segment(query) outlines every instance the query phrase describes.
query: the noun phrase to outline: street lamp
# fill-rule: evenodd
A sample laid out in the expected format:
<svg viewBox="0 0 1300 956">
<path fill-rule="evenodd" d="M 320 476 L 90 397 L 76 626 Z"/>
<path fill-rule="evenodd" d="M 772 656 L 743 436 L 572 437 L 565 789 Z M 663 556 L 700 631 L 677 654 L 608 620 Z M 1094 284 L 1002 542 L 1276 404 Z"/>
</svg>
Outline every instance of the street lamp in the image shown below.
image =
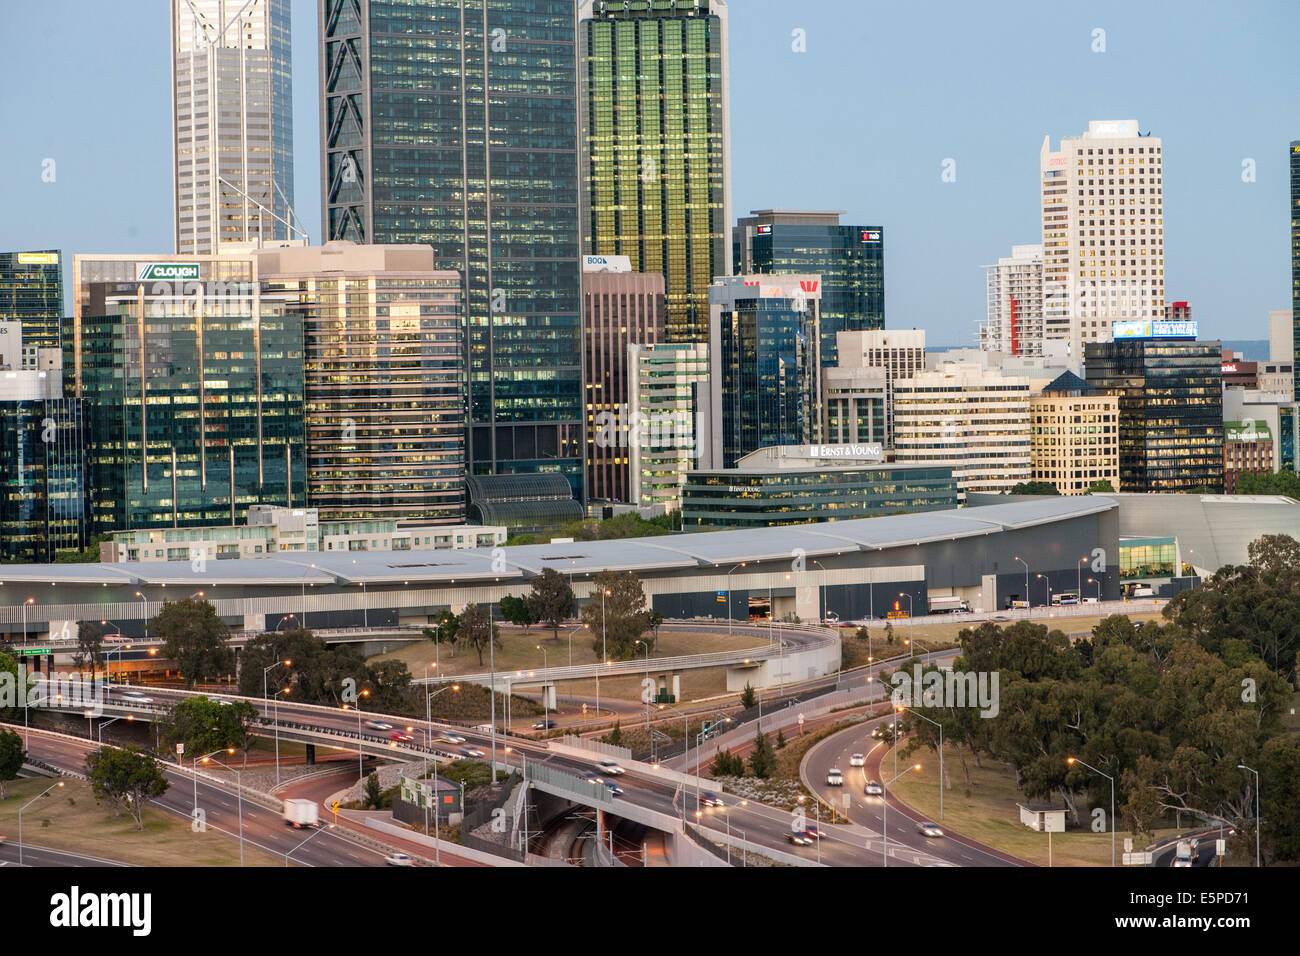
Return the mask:
<svg viewBox="0 0 1300 956">
<path fill-rule="evenodd" d="M 1259 772 L 1243 764 L 1239 764 L 1237 768 L 1242 769 L 1254 774 L 1255 780 L 1255 800 L 1256 808 L 1255 819 L 1256 841 L 1256 866 L 1257 868 L 1261 865 L 1260 849 L 1260 812 L 1259 808 L 1260 796 Z"/>
<path fill-rule="evenodd" d="M 602 651 L 601 660 L 608 663 L 607 648 L 607 637 L 606 606 L 605 598 L 611 593 L 608 588 L 602 588 L 601 601 L 602 641 Z M 599 720 L 600 708 L 600 668 L 598 667 L 596 673 L 596 719 Z"/>
<path fill-rule="evenodd" d="M 368 689 L 363 689 L 354 705 L 357 712 L 358 730 L 358 743 L 359 777 L 364 782 L 364 755 L 362 741 L 361 698 L 369 696 L 370 692 Z M 344 710 L 350 709 L 350 704 L 344 703 L 341 708 Z"/>
<path fill-rule="evenodd" d="M 192 770 L 194 810 L 197 812 L 198 808 L 197 799 L 197 776 L 199 763 L 206 760 L 206 759 L 224 751 L 233 755 L 236 750 L 232 747 L 228 748 L 222 748 L 205 755 L 196 755 L 193 760 Z M 183 758 L 178 753 L 178 764 L 183 770 Z M 216 730 L 215 726 L 212 730 Z"/>
<path fill-rule="evenodd" d="M 144 639 L 148 641 L 148 615 L 147 598 L 139 591 L 135 592 L 135 596 L 141 599 L 143 605 L 142 610 L 142 615 L 144 619 Z"/>
<path fill-rule="evenodd" d="M 887 869 L 888 861 L 888 829 L 887 824 L 888 798 L 887 787 L 912 770 L 920 770 L 922 765 L 916 764 L 898 773 L 889 781 L 882 783 L 883 817 L 882 831 L 883 841 L 883 848 L 882 853 L 883 861 L 882 865 Z"/>
<path fill-rule="evenodd" d="M 911 593 L 899 592 L 899 597 L 906 597 L 909 602 L 909 640 L 911 639 L 914 633 L 914 612 L 912 596 Z"/>
<path fill-rule="evenodd" d="M 1077 590 L 1079 602 L 1082 603 L 1081 573 L 1083 564 L 1089 560 L 1088 556 L 1083 556 L 1080 560 L 1076 568 L 1077 578 Z"/>
<path fill-rule="evenodd" d="M 64 781 L 60 780 L 58 782 L 35 797 L 19 809 L 18 814 L 18 863 L 21 867 L 23 860 L 22 812 L 28 807 L 57 788 L 61 788 L 65 786 Z"/>
<path fill-rule="evenodd" d="M 1031 611 L 1031 607 L 1029 589 L 1029 578 L 1030 570 L 1027 562 L 1018 556 L 1013 558 L 1024 565 L 1025 569 L 1025 604 L 1027 613 Z"/>
<path fill-rule="evenodd" d="M 729 637 L 732 633 L 732 621 L 730 575 L 739 568 L 745 567 L 746 563 L 742 562 L 729 570 L 726 574 L 727 609 L 728 625 L 728 631 Z"/>
<path fill-rule="evenodd" d="M 823 607 L 822 620 L 828 619 L 830 612 L 828 600 L 829 594 L 827 584 L 827 571 L 820 561 L 814 560 L 812 563 L 821 569 L 823 578 L 822 589 L 822 603 Z"/>
<path fill-rule="evenodd" d="M 820 850 L 822 834 L 820 827 L 820 806 L 821 800 L 817 799 L 814 803 L 816 815 L 817 836 L 816 840 L 817 850 L 817 859 L 819 866 L 821 862 L 821 854 Z M 807 798 L 803 794 L 798 797 L 798 803 L 803 803 Z"/>
<path fill-rule="evenodd" d="M 650 686 L 649 669 L 649 661 L 650 647 L 648 642 L 640 639 L 634 640 L 634 645 L 640 644 L 644 646 L 646 658 L 646 682 L 643 686 L 643 695 L 647 691 Z M 650 729 L 650 701 L 647 696 L 646 702 L 646 715 L 647 733 Z"/>
<path fill-rule="evenodd" d="M 265 668 L 263 673 L 264 687 L 264 706 L 267 701 L 268 692 L 267 681 L 268 672 L 278 666 L 290 666 L 292 662 L 288 659 L 281 661 L 277 661 Z M 275 722 L 276 772 L 276 781 L 278 787 L 280 780 L 279 739 L 278 714 L 278 708 L 277 706 Z M 277 704 L 278 700 L 279 691 L 277 691 Z"/>
<path fill-rule="evenodd" d="M 1090 577 L 1091 578 L 1087 579 L 1088 583 L 1095 583 L 1097 588 L 1097 600 L 1100 605 L 1101 599 L 1101 584 L 1100 580 L 1096 580 Z"/>
<path fill-rule="evenodd" d="M 920 713 L 916 708 L 907 712 L 926 721 L 937 727 L 939 731 L 939 799 L 940 817 L 942 821 L 944 814 L 944 804 L 943 800 L 944 792 L 943 745 L 943 729 L 942 724 Z M 899 714 L 904 713 L 904 707 L 900 705 L 896 708 Z"/>
<path fill-rule="evenodd" d="M 274 631 L 278 633 L 287 621 L 292 620 L 297 620 L 296 616 L 292 613 L 280 619 Z"/>
<path fill-rule="evenodd" d="M 132 723 L 135 715 L 129 715 L 124 717 L 120 716 L 105 721 L 101 720 L 97 728 L 98 734 L 98 742 L 101 750 L 103 746 L 102 733 L 104 727 L 121 720 L 125 720 Z"/>
<path fill-rule="evenodd" d="M 22 605 L 23 639 L 23 643 L 26 644 L 28 640 L 27 617 L 26 613 L 28 606 L 34 604 L 34 597 L 29 597 Z"/>
<path fill-rule="evenodd" d="M 236 775 L 237 800 L 240 842 L 241 868 L 245 865 L 244 842 L 244 833 L 242 817 L 242 772 L 238 769 L 229 766 L 218 760 L 213 760 L 213 755 L 203 758 L 204 763 L 212 762 L 232 772 Z"/>
<path fill-rule="evenodd" d="M 700 794 L 702 781 L 701 750 L 702 740 L 708 736 L 719 724 L 733 722 L 731 717 L 719 712 L 714 715 L 718 719 L 712 722 L 702 721 L 701 730 L 696 736 L 697 778 L 697 811 L 700 805 Z"/>
<path fill-rule="evenodd" d="M 1040 573 L 1035 575 L 1036 577 L 1044 580 L 1047 590 L 1047 602 L 1046 606 L 1050 611 L 1051 603 L 1051 592 L 1050 579 Z"/>
<path fill-rule="evenodd" d="M 1111 828 L 1111 864 L 1113 868 L 1116 864 L 1115 853 L 1115 821 L 1114 798 L 1114 777 L 1094 767 L 1075 757 L 1067 757 L 1067 764 L 1071 765 L 1078 764 L 1107 778 L 1110 782 L 1111 796 L 1110 818 Z"/>
</svg>

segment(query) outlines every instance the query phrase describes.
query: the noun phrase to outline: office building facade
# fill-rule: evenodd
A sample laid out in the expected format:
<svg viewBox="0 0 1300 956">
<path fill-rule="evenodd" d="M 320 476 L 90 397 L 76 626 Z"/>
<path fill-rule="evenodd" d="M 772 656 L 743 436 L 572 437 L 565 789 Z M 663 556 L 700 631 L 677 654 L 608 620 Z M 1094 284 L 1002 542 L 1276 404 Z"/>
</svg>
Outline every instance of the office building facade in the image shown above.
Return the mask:
<svg viewBox="0 0 1300 956">
<path fill-rule="evenodd" d="M 587 421 L 585 490 L 588 501 L 631 503 L 631 446 L 641 439 L 640 421 L 633 421 L 630 402 L 631 380 L 636 371 L 629 365 L 629 346 L 652 346 L 661 341 L 665 333 L 664 277 L 652 274 L 599 270 L 595 266 L 583 276 L 585 413 Z"/>
<path fill-rule="evenodd" d="M 1046 346 L 1043 289 L 1043 248 L 1041 244 L 1013 245 L 1010 257 L 1001 257 L 995 265 L 985 266 L 987 294 L 987 315 L 979 330 L 979 346 L 982 350 L 1001 352 L 1008 355 L 1043 356 Z"/>
<path fill-rule="evenodd" d="M 254 254 L 215 256 L 74 255 L 74 313 L 64 335 L 64 365 L 72 396 L 86 400 L 88 469 L 94 534 L 142 528 L 236 522 L 252 504 L 303 505 L 304 499 L 302 322 L 281 297 L 261 293 Z"/>
<path fill-rule="evenodd" d="M 1300 353 L 1300 140 L 1290 142 L 1289 162 L 1290 166 L 1290 214 L 1291 236 L 1292 311 L 1292 349 L 1291 358 Z M 1293 399 L 1300 403 L 1300 376 L 1293 383 Z"/>
<path fill-rule="evenodd" d="M 433 250 L 426 245 L 360 246 L 340 240 L 322 246 L 267 250 L 256 255 L 263 294 L 280 298 L 303 331 L 303 403 L 307 474 L 307 502 L 327 520 L 407 518 L 454 524 L 464 521 L 466 459 L 464 337 L 459 274 L 436 270 Z"/>
<path fill-rule="evenodd" d="M 681 507 L 681 490 L 688 472 L 704 463 L 700 460 L 712 445 L 708 430 L 711 417 L 708 412 L 709 390 L 709 351 L 705 343 L 661 343 L 653 345 L 628 345 L 630 419 L 637 424 L 636 438 L 629 446 L 631 492 L 630 501 L 639 507 L 671 512 Z"/>
<path fill-rule="evenodd" d="M 841 211 L 758 210 L 740 219 L 733 232 L 733 257 L 737 274 L 820 274 L 822 282 L 821 316 L 822 332 L 821 352 L 824 367 L 836 364 L 837 334 L 842 331 L 884 330 L 884 227 L 840 225 Z"/>
<path fill-rule="evenodd" d="M 1071 372 L 1065 372 L 1039 393 L 1030 398 L 1032 480 L 1051 483 L 1063 495 L 1087 494 L 1093 482 L 1108 482 L 1112 491 L 1124 491 L 1119 477 L 1119 400 L 1117 396 L 1101 393 Z"/>
<path fill-rule="evenodd" d="M 888 401 L 887 374 L 884 369 L 873 367 L 848 367 L 838 365 L 822 368 L 824 409 L 823 416 L 823 440 L 832 443 L 886 443 L 886 408 Z"/>
<path fill-rule="evenodd" d="M 710 288 L 710 409 L 713 462 L 732 468 L 740 457 L 763 446 L 819 442 L 822 414 L 819 308 L 821 281 L 815 274 L 719 277 Z"/>
<path fill-rule="evenodd" d="M 1223 489 L 1223 398 L 1220 342 L 1195 340 L 1195 324 L 1160 322 L 1115 323 L 1112 342 L 1089 343 L 1085 350 L 1086 381 L 1097 389 L 1119 394 L 1119 447 L 1120 483 L 1125 492 L 1181 492 L 1205 488 L 1217 493 Z"/>
<path fill-rule="evenodd" d="M 668 341 L 697 342 L 708 338 L 709 287 L 714 276 L 733 274 L 728 228 L 731 221 L 728 47 L 728 6 L 723 0 L 583 0 L 579 3 L 582 208 L 583 251 L 594 255 L 628 255 L 634 272 L 658 273 L 665 277 Z"/>
<path fill-rule="evenodd" d="M 1224 421 L 1224 453 L 1223 462 L 1225 494 L 1234 494 L 1241 474 L 1271 474 L 1274 470 L 1274 458 L 1273 437 L 1266 422 L 1248 421 Z"/>
<path fill-rule="evenodd" d="M 925 330 L 909 330 L 880 330 L 840 333 L 838 337 L 837 360 L 839 369 L 882 369 L 885 374 L 885 442 L 888 447 L 894 444 L 895 387 L 898 380 L 909 377 L 926 369 Z"/>
<path fill-rule="evenodd" d="M 1004 493 L 1020 482 L 1029 480 L 1031 474 L 1030 379 L 971 363 L 945 363 L 936 370 L 919 372 L 894 384 L 894 449 L 897 463 L 919 467 L 952 469 L 962 500 L 970 492 Z"/>
<path fill-rule="evenodd" d="M 292 159 L 293 129 L 291 69 L 290 0 L 171 0 L 172 133 L 175 249 L 178 254 L 209 255 L 228 243 L 256 243 L 305 235 L 293 216 L 294 183 Z"/>
<path fill-rule="evenodd" d="M 50 348 L 59 350 L 64 311 L 62 256 L 59 250 L 0 253 L 0 324 L 15 322 L 20 325 L 24 346 L 29 349 Z"/>
<path fill-rule="evenodd" d="M 1108 340 L 1113 320 L 1159 320 L 1164 316 L 1163 173 L 1162 140 L 1141 133 L 1136 120 L 1090 122 L 1087 133 L 1064 139 L 1054 152 L 1050 147 L 1050 137 L 1045 137 L 1040 152 L 1045 338 L 1067 344 L 1072 365 L 1077 369 L 1086 343 Z"/>
<path fill-rule="evenodd" d="M 474 473 L 563 473 L 577 491 L 582 483 L 582 421 L 576 37 L 576 10 L 572 0 L 372 0 L 320 0 L 323 227 L 325 238 L 384 244 L 428 243 L 434 248 L 435 268 L 460 272 L 463 285 L 470 469 Z"/>
</svg>

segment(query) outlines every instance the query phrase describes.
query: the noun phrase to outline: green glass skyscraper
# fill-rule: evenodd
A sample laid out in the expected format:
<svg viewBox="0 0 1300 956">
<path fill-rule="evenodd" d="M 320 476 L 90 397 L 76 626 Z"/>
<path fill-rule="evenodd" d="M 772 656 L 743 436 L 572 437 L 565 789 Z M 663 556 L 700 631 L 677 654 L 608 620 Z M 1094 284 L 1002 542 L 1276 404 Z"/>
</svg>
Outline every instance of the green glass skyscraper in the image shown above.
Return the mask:
<svg viewBox="0 0 1300 956">
<path fill-rule="evenodd" d="M 424 243 L 434 247 L 436 269 L 460 272 L 464 288 L 470 469 L 475 473 L 563 473 L 578 490 L 582 479 L 582 442 L 579 277 L 577 84 L 575 47 L 576 7 L 570 0 L 320 0 L 323 217 L 325 238 L 387 244 Z"/>
<path fill-rule="evenodd" d="M 582 0 L 579 7 L 582 128 L 582 222 L 584 251 L 594 255 L 628 255 L 634 272 L 661 273 L 666 279 L 667 335 L 670 341 L 705 341 L 708 337 L 708 287 L 715 276 L 731 275 L 729 155 L 729 95 L 726 3 L 721 0 Z"/>
<path fill-rule="evenodd" d="M 0 253 L 0 322 L 17 322 L 21 324 L 23 344 L 29 348 L 59 348 L 61 327 L 64 311 L 61 254 L 56 250 Z"/>
</svg>

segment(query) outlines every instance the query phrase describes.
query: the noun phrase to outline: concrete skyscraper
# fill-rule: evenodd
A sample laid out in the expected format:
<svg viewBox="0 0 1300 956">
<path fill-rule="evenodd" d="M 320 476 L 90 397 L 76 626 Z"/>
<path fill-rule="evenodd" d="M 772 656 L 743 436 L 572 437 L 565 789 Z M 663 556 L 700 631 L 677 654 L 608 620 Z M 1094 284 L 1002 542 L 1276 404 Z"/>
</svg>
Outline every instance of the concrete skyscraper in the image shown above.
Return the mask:
<svg viewBox="0 0 1300 956">
<path fill-rule="evenodd" d="M 980 348 L 986 351 L 998 351 L 1010 355 L 1043 356 L 1045 352 L 1043 281 L 1043 248 L 1041 244 L 1012 245 L 1011 256 L 999 258 L 996 265 L 985 266 L 987 287 L 987 318 L 979 331 Z M 1065 344 L 1060 342 L 1059 348 L 1063 352 Z"/>
<path fill-rule="evenodd" d="M 1068 342 L 1071 365 L 1080 366 L 1084 343 L 1109 341 L 1112 322 L 1126 320 L 1161 320 L 1164 316 L 1164 261 L 1162 149 L 1161 139 L 1140 133 L 1136 120 L 1090 122 L 1087 133 L 1062 140 L 1058 151 L 1051 151 L 1050 138 L 1045 136 L 1040 153 L 1042 214 L 1044 339 Z"/>
<path fill-rule="evenodd" d="M 174 233 L 177 254 L 206 255 L 216 253 L 222 244 L 280 240 L 303 234 L 293 217 L 292 108 L 289 0 L 171 0 Z"/>
<path fill-rule="evenodd" d="M 667 334 L 671 341 L 705 341 L 709 334 L 709 287 L 714 277 L 732 274 L 728 54 L 727 38 L 728 10 L 725 0 L 581 0 L 579 7 L 581 105 L 582 240 L 585 253 L 629 256 L 633 272 L 660 273 L 666 278 Z"/>
<path fill-rule="evenodd" d="M 463 282 L 470 471 L 474 474 L 563 474 L 577 491 L 582 485 L 582 403 L 578 183 L 578 124 L 574 0 L 319 0 L 322 119 L 322 214 L 325 239 L 384 244 L 428 244 L 434 249 L 434 270 L 456 270 Z"/>
</svg>

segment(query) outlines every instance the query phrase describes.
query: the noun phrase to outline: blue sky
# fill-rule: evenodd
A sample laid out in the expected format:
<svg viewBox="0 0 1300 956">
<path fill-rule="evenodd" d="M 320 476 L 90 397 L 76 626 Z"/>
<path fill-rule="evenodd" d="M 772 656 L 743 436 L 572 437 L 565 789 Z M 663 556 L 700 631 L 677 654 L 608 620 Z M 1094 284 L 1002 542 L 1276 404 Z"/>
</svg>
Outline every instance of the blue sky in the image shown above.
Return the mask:
<svg viewBox="0 0 1300 956">
<path fill-rule="evenodd" d="M 1294 47 L 1300 35 L 1300 2 L 1276 0 L 1243 3 L 1095 1 L 1085 7 L 1006 0 L 884 3 L 855 0 L 731 0 L 733 212 L 774 207 L 845 209 L 847 222 L 885 226 L 887 327 L 927 329 L 934 344 L 968 344 L 985 309 L 982 270 L 1015 243 L 1038 241 L 1038 150 L 1045 134 L 1057 139 L 1084 131 L 1090 119 L 1135 119 L 1165 142 L 1166 294 L 1190 301 L 1204 337 L 1266 338 L 1268 309 L 1290 306 L 1287 145 L 1300 137 L 1300 75 Z M 57 247 L 73 252 L 166 252 L 172 247 L 167 3 L 163 0 L 43 0 L 38 4 L 7 4 L 5 56 L 0 62 L 0 249 Z M 319 242 L 316 0 L 293 0 L 297 214 Z M 942 162 L 956 160 L 956 182 L 941 181 Z M 1256 182 L 1242 182 L 1242 160 L 1254 159 Z M 42 162 L 55 160 L 55 182 L 41 182 Z M 1092 52 L 1095 29 L 1105 30 L 1105 52 Z M 807 52 L 793 52 L 794 30 L 803 30 Z"/>
</svg>

